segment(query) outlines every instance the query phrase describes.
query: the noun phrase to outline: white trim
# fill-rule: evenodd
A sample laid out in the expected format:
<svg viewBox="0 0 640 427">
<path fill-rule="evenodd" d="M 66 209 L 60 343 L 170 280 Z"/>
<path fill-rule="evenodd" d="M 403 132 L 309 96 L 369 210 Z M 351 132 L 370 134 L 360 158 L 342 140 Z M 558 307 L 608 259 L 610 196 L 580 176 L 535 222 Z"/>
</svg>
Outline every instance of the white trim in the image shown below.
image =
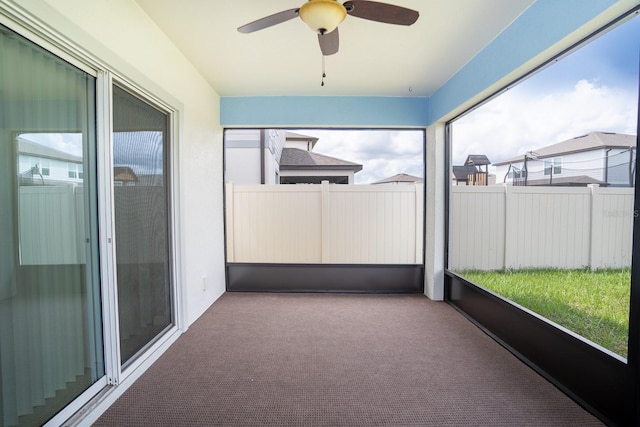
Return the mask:
<svg viewBox="0 0 640 427">
<path fill-rule="evenodd" d="M 103 309 L 103 324 L 105 367 L 108 384 L 115 385 L 119 383 L 121 374 L 119 328 L 117 277 L 117 267 L 115 249 L 115 220 L 113 183 L 113 154 L 112 95 L 112 77 L 109 72 L 99 72 L 96 86 L 97 159 L 98 167 L 98 194 L 99 204 L 98 209 L 100 237 L 100 260 Z"/>
<path fill-rule="evenodd" d="M 61 425 L 76 413 L 81 412 L 87 403 L 101 392 L 107 385 L 107 381 L 105 376 L 103 376 L 69 404 L 52 418 L 43 425 L 43 427 L 55 427 Z"/>
<path fill-rule="evenodd" d="M 175 328 L 173 328 L 152 346 L 150 350 L 133 365 L 127 367 L 127 376 L 123 378 L 119 385 L 106 388 L 84 407 L 71 418 L 65 421 L 64 425 L 75 426 L 90 426 L 97 421 L 100 416 L 132 385 L 152 364 L 158 360 L 165 351 L 180 337 L 181 333 Z"/>
<path fill-rule="evenodd" d="M 21 36 L 26 38 L 35 44 L 50 51 L 53 54 L 70 63 L 70 64 L 95 77 L 99 68 L 94 66 L 95 62 L 86 55 L 82 54 L 82 50 L 78 46 L 64 38 L 61 34 L 47 26 L 17 5 L 9 2 L 0 2 L 0 24 L 4 25 Z"/>
<path fill-rule="evenodd" d="M 154 95 L 140 86 L 127 79 L 121 77 L 114 74 L 112 74 L 112 84 L 113 84 L 128 92 L 142 101 L 159 110 L 163 113 L 169 116 L 173 114 L 177 111 L 172 105 L 164 101 L 160 98 Z"/>
<path fill-rule="evenodd" d="M 152 357 L 158 350 L 162 348 L 171 337 L 176 334 L 180 335 L 181 331 L 174 325 L 167 328 L 146 350 L 129 361 L 126 367 L 122 371 L 120 384 L 121 383 L 130 376 L 135 374 L 140 367 L 144 366 L 148 359 Z"/>
<path fill-rule="evenodd" d="M 426 128 L 425 137 L 425 156 L 426 160 L 425 171 L 424 231 L 425 241 L 424 255 L 425 259 L 425 283 L 424 290 L 427 297 L 434 300 L 444 300 L 444 271 L 445 261 L 444 257 L 445 237 L 444 232 L 446 219 L 444 210 L 445 194 L 445 186 L 451 185 L 451 180 L 445 177 L 444 164 L 446 140 L 444 123 L 438 122 Z"/>
<path fill-rule="evenodd" d="M 175 111 L 171 114 L 170 121 L 170 133 L 171 137 L 170 152 L 170 191 L 171 209 L 170 214 L 171 228 L 171 245 L 170 249 L 173 262 L 171 274 L 174 285 L 173 289 L 173 306 L 175 317 L 175 323 L 179 330 L 185 332 L 188 328 L 188 310 L 187 303 L 188 299 L 185 274 L 186 270 L 185 261 L 182 255 L 184 246 L 184 234 L 182 230 L 182 205 L 180 200 L 181 192 L 180 154 L 179 143 L 182 139 L 181 134 L 183 128 L 182 123 L 183 118 L 179 111 Z"/>
</svg>

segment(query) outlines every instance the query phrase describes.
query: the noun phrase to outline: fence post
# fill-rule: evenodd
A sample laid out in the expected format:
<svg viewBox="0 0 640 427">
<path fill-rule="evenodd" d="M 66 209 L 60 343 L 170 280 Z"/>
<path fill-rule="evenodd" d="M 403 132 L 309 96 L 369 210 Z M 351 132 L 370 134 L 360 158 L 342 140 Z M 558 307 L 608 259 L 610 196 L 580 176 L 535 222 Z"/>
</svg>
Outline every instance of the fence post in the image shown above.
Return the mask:
<svg viewBox="0 0 640 427">
<path fill-rule="evenodd" d="M 602 210 L 603 212 L 602 198 L 600 193 L 598 184 L 589 184 L 591 202 L 590 217 L 590 227 L 588 227 L 590 233 L 589 240 L 590 244 L 589 253 L 589 267 L 592 271 L 602 267 Z"/>
<path fill-rule="evenodd" d="M 329 181 L 323 180 L 325 181 L 321 181 L 321 255 L 321 263 L 328 263 L 330 254 L 330 246 L 329 214 L 330 201 L 329 196 Z"/>
<path fill-rule="evenodd" d="M 512 194 L 507 183 L 503 183 L 504 191 L 504 243 L 503 247 L 504 253 L 503 269 L 506 270 L 512 267 L 514 263 L 513 259 L 514 253 L 513 243 L 510 242 L 510 231 L 513 227 L 513 220 L 510 216 L 514 210 L 509 208 L 512 201 Z"/>
<path fill-rule="evenodd" d="M 226 229 L 227 251 L 226 255 L 227 257 L 227 262 L 234 262 L 234 254 L 235 250 L 234 243 L 234 212 L 233 208 L 234 202 L 234 188 L 232 182 L 228 182 L 226 185 L 225 197 L 226 196 L 225 202 L 226 206 Z"/>
<path fill-rule="evenodd" d="M 425 209 L 423 209 L 423 185 L 416 183 L 414 185 L 415 191 L 414 195 L 415 199 L 415 227 L 414 231 L 415 239 L 415 263 L 422 264 L 424 258 L 422 254 L 423 246 L 423 235 L 424 213 Z"/>
</svg>

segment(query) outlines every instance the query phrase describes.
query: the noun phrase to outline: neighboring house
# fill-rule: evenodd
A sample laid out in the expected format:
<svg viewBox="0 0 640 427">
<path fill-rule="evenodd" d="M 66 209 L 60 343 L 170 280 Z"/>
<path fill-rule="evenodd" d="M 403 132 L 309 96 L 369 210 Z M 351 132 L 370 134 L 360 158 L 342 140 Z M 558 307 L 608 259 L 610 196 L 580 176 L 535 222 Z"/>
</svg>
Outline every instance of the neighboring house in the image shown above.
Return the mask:
<svg viewBox="0 0 640 427">
<path fill-rule="evenodd" d="M 307 151 L 312 151 L 314 148 L 319 138 L 313 137 L 292 132 L 286 130 L 285 135 L 285 148 L 295 148 Z"/>
<path fill-rule="evenodd" d="M 263 130 L 257 129 L 235 129 L 225 131 L 225 181 L 237 184 L 279 184 L 279 165 L 285 142 L 285 131 L 274 129 Z"/>
<path fill-rule="evenodd" d="M 363 169 L 362 165 L 312 152 L 319 138 L 281 130 L 269 129 L 271 130 L 237 130 L 227 131 L 225 135 L 225 181 L 240 184 L 317 184 L 324 180 L 334 183 L 343 184 L 354 184 L 354 174 Z"/>
<path fill-rule="evenodd" d="M 354 176 L 358 171 L 362 170 L 362 165 L 328 156 L 297 148 L 288 148 L 284 147 L 280 165 L 280 184 L 318 184 L 325 180 L 335 184 L 354 184 Z"/>
<path fill-rule="evenodd" d="M 403 173 L 401 173 L 372 183 L 372 185 L 388 185 L 407 184 L 422 183 L 423 179 L 415 176 Z"/>
<path fill-rule="evenodd" d="M 18 136 L 17 140 L 18 174 L 19 184 L 23 186 L 36 185 L 42 185 L 55 186 L 53 185 L 83 184 L 84 173 L 82 157 L 35 142 Z M 114 186 L 132 186 L 136 185 L 155 186 L 163 185 L 162 175 L 137 175 L 130 166 L 117 166 L 113 167 L 114 179 Z"/>
<path fill-rule="evenodd" d="M 17 139 L 17 157 L 19 185 L 46 185 L 79 184 L 83 182 L 83 165 L 81 157 L 32 141 L 23 138 L 19 136 Z"/>
<path fill-rule="evenodd" d="M 605 186 L 633 186 L 635 174 L 636 136 L 606 132 L 593 132 L 535 150 L 494 164 L 499 181 L 515 185 L 540 186 L 585 186 L 591 184 L 597 184 Z"/>
</svg>

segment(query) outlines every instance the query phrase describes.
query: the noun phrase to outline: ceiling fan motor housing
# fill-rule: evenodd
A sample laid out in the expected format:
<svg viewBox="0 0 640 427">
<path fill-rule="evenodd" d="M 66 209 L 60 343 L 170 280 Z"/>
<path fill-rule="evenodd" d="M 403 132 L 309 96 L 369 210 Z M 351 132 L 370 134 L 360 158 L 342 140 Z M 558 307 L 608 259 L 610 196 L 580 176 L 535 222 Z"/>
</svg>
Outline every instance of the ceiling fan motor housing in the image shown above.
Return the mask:
<svg viewBox="0 0 640 427">
<path fill-rule="evenodd" d="M 330 33 L 335 30 L 340 23 L 345 19 L 347 12 L 346 8 L 335 0 L 310 0 L 302 5 L 299 10 L 299 16 L 313 31 L 319 34 L 325 34 Z"/>
</svg>

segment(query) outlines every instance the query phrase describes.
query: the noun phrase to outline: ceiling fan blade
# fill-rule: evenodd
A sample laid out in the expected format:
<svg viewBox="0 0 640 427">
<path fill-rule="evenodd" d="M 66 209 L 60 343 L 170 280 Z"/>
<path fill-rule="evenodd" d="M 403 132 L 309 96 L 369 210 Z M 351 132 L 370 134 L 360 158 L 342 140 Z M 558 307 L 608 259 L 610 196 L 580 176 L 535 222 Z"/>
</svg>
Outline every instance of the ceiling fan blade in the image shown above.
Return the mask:
<svg viewBox="0 0 640 427">
<path fill-rule="evenodd" d="M 299 7 L 294 9 L 286 10 L 257 20 L 239 27 L 237 30 L 242 33 L 249 33 L 273 26 L 287 21 L 292 19 L 298 17 Z"/>
<path fill-rule="evenodd" d="M 343 5 L 346 9 L 349 15 L 364 19 L 390 24 L 403 25 L 412 25 L 419 18 L 419 12 L 406 8 L 390 4 L 365 0 L 351 0 L 345 2 Z"/>
<path fill-rule="evenodd" d="M 318 38 L 321 50 L 323 55 L 326 56 L 332 55 L 338 52 L 339 46 L 339 36 L 338 27 L 335 30 L 329 33 L 323 34 L 318 34 Z"/>
</svg>

